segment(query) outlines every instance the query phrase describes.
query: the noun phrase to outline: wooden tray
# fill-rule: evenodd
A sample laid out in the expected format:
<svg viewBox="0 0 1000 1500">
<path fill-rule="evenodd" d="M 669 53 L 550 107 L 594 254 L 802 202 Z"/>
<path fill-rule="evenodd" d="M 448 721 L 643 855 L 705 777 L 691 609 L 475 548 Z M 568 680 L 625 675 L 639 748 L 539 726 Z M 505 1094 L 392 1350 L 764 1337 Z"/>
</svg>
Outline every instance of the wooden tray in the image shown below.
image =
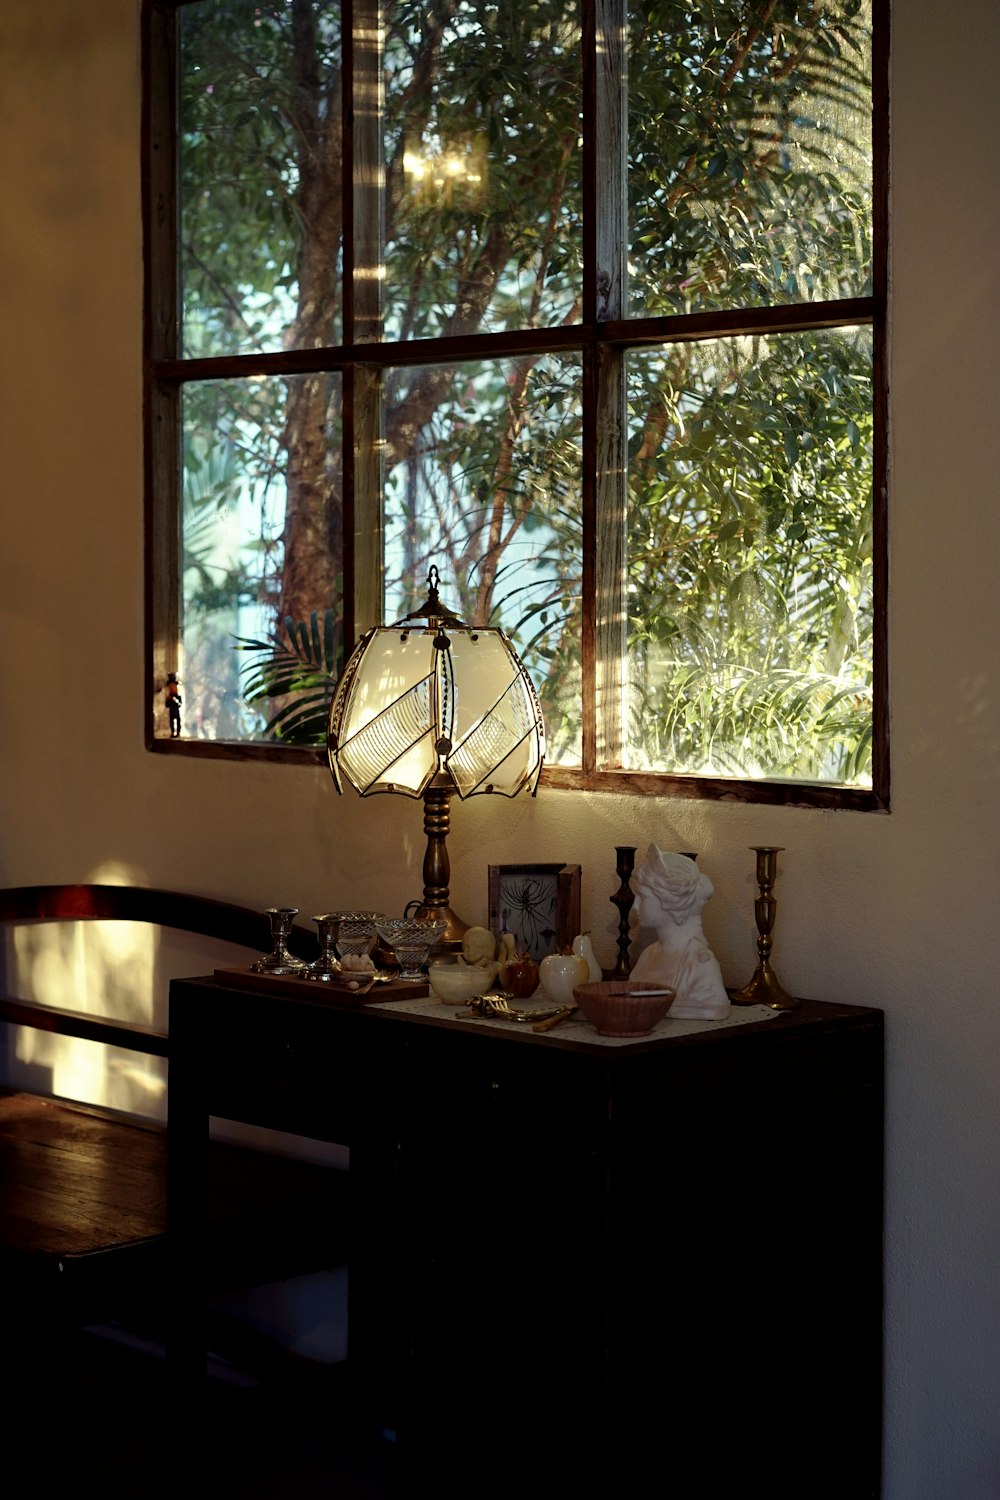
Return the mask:
<svg viewBox="0 0 1000 1500">
<path fill-rule="evenodd" d="M 214 971 L 214 977 L 220 982 L 246 988 L 265 988 L 272 993 L 281 993 L 317 1001 L 328 1000 L 335 1003 L 359 1005 L 426 997 L 430 992 L 428 983 L 390 981 L 374 985 L 366 992 L 360 994 L 347 988 L 347 982 L 310 980 L 293 976 L 278 976 L 256 972 L 250 966 L 221 968 Z"/>
</svg>

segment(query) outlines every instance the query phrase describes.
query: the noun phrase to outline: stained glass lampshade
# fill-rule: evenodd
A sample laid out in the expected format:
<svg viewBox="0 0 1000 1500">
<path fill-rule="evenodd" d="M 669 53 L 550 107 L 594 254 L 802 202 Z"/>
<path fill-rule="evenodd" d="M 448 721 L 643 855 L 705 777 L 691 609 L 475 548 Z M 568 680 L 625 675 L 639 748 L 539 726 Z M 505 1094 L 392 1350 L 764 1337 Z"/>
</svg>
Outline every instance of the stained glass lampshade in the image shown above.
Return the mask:
<svg viewBox="0 0 1000 1500">
<path fill-rule="evenodd" d="M 328 731 L 329 764 L 339 792 L 344 776 L 362 796 L 388 791 L 423 798 L 428 843 L 424 861 L 424 892 L 418 915 L 445 918 L 448 924 L 441 948 L 458 948 L 465 926 L 449 908 L 447 839 L 450 798 L 489 793 L 512 797 L 525 790 L 535 793 L 544 757 L 544 724 L 535 689 L 508 636 L 500 629 L 465 625 L 439 600 L 437 568 L 430 569 L 427 602 L 396 625 L 373 628 L 362 638 L 346 665 L 331 706 Z"/>
</svg>

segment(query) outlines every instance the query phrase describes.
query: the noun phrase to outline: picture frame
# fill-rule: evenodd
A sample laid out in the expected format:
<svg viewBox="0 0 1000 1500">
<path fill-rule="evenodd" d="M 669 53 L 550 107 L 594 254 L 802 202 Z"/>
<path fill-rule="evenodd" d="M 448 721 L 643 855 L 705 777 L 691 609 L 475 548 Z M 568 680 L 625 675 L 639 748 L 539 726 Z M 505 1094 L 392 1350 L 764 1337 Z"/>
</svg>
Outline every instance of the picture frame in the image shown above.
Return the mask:
<svg viewBox="0 0 1000 1500">
<path fill-rule="evenodd" d="M 518 952 L 526 952 L 536 959 L 569 947 L 580 930 L 581 891 L 581 865 L 549 863 L 489 865 L 489 926 L 497 940 L 505 930 L 513 934 Z"/>
</svg>

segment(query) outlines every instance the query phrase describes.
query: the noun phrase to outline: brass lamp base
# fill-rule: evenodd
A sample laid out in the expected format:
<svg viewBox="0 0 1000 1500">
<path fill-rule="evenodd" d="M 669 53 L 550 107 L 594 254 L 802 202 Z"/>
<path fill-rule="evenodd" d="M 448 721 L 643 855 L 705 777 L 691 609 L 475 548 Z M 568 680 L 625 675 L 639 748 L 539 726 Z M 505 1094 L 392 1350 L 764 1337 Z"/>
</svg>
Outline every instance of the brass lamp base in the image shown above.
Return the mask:
<svg viewBox="0 0 1000 1500">
<path fill-rule="evenodd" d="M 444 932 L 432 950 L 432 955 L 454 954 L 462 951 L 462 940 L 469 924 L 464 921 L 447 905 L 429 904 L 425 901 L 420 903 L 412 902 L 406 907 L 406 914 L 422 920 L 444 921 L 446 925 Z"/>
</svg>

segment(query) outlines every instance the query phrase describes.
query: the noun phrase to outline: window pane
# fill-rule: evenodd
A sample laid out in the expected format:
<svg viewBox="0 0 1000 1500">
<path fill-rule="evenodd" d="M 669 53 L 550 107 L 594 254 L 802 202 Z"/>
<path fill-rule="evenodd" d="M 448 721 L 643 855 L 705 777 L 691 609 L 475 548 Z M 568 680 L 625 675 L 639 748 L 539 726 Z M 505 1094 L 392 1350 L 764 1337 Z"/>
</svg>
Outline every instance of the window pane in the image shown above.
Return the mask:
<svg viewBox="0 0 1000 1500">
<path fill-rule="evenodd" d="M 257 379 L 188 385 L 183 394 L 184 475 L 183 482 L 181 678 L 183 734 L 201 739 L 261 739 L 274 715 L 285 709 L 280 734 L 293 743 L 322 743 L 333 678 L 341 665 L 343 599 L 340 524 L 340 390 L 335 376 Z M 289 431 L 304 431 L 303 412 L 311 404 L 326 415 L 318 473 L 309 471 L 309 444 L 287 449 Z M 325 510 L 335 525 L 325 540 L 311 520 L 310 501 L 325 488 Z M 310 609 L 297 604 L 290 591 L 292 578 L 305 567 L 311 575 Z M 289 616 L 295 625 L 291 632 L 283 624 Z"/>
<path fill-rule="evenodd" d="M 872 693 L 872 444 L 870 331 L 864 328 L 715 341 L 650 350 L 629 356 L 628 667 L 625 765 L 633 769 L 869 785 Z"/>
<path fill-rule="evenodd" d="M 630 25 L 629 108 L 630 299 L 634 312 L 650 314 L 861 296 L 871 292 L 871 20 L 869 0 L 825 0 L 805 8 L 794 0 L 736 0 L 693 7 L 676 0 L 649 0 L 633 9 Z"/>
<path fill-rule="evenodd" d="M 413 4 L 398 5 L 390 15 L 386 47 L 386 338 L 407 338 L 579 322 L 581 278 L 581 74 L 578 13 L 574 0 L 535 0 L 529 4 L 496 4 L 494 0 L 467 0 L 438 12 Z"/>
<path fill-rule="evenodd" d="M 180 202 L 183 354 L 191 357 L 330 344 L 340 337 L 342 243 L 340 5 L 326 0 L 292 4 L 289 0 L 214 0 L 181 7 Z"/>
<path fill-rule="evenodd" d="M 424 601 L 430 564 L 440 569 L 442 598 L 467 622 L 504 627 L 522 657 L 540 697 L 545 718 L 550 763 L 581 763 L 581 357 L 573 353 L 392 371 L 387 381 L 385 524 L 386 620 L 396 621 Z"/>
<path fill-rule="evenodd" d="M 349 10 L 353 50 L 342 35 L 341 0 L 181 0 L 177 7 L 179 348 L 154 336 L 149 371 L 157 425 L 154 505 L 173 507 L 176 358 L 227 357 L 225 382 L 198 363 L 183 387 L 184 511 L 178 532 L 161 523 L 168 582 L 154 589 L 157 693 L 168 664 L 183 678 L 183 734 L 323 744 L 328 696 L 342 666 L 344 573 L 352 585 L 354 622 L 399 618 L 425 599 L 429 566 L 440 569 L 442 596 L 468 619 L 505 626 L 525 659 L 545 711 L 550 763 L 616 769 L 865 787 L 872 785 L 872 337 L 868 330 L 790 331 L 787 306 L 859 298 L 841 317 L 873 319 L 871 39 L 873 0 L 634 1 L 618 13 L 572 0 L 457 0 L 440 8 L 403 0 Z M 165 70 L 152 95 L 148 202 L 155 215 L 176 189 L 160 128 L 172 80 L 159 40 L 175 30 L 156 4 L 149 58 Z M 695 343 L 661 344 L 667 321 L 609 339 L 600 320 L 702 312 Z M 766 337 L 716 338 L 722 328 L 759 326 L 738 310 L 771 306 Z M 154 278 L 171 269 L 160 226 L 149 224 Z M 583 494 L 588 495 L 588 588 L 584 601 Z M 623 387 L 630 404 L 623 464 L 619 416 Z M 583 443 L 583 388 L 597 420 Z M 173 288 L 159 287 L 153 305 L 172 308 Z M 370 358 L 375 337 L 400 347 Z M 577 350 L 559 354 L 569 325 Z"/>
</svg>

